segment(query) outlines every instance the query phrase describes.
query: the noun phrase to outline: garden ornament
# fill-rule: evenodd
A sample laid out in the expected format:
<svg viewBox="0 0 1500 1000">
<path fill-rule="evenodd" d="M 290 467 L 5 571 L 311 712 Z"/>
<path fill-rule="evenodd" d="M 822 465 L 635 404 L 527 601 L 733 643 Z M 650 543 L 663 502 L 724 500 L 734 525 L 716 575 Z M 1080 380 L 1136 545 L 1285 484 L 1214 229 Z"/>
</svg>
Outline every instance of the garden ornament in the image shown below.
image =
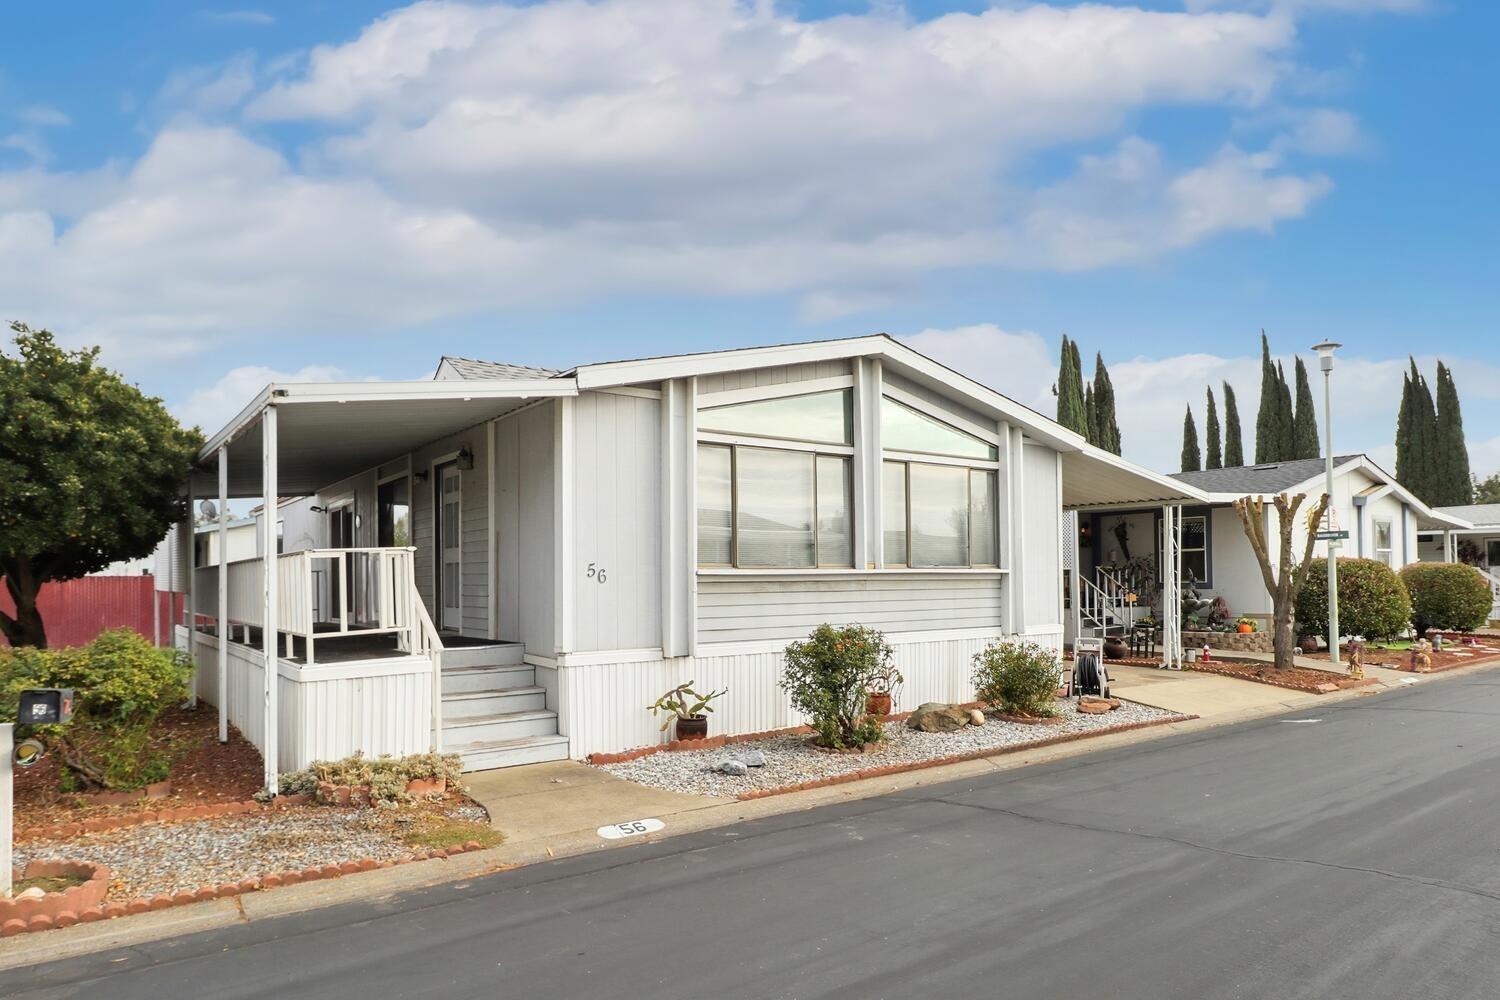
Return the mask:
<svg viewBox="0 0 1500 1000">
<path fill-rule="evenodd" d="M 1361 679 L 1365 676 L 1363 669 L 1363 658 L 1364 646 L 1362 641 L 1356 639 L 1349 642 L 1346 647 L 1347 655 L 1347 673 L 1350 678 Z"/>
</svg>

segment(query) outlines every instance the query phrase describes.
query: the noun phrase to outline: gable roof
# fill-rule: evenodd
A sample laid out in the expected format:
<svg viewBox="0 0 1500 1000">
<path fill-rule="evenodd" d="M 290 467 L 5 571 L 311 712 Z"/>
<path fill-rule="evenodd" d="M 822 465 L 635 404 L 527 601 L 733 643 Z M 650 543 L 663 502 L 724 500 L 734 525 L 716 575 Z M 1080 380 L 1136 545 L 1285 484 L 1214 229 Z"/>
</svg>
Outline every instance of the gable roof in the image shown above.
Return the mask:
<svg viewBox="0 0 1500 1000">
<path fill-rule="evenodd" d="M 468 380 L 519 379 L 548 378 L 559 374 L 556 370 L 519 364 L 471 359 L 453 356 L 442 356 L 434 379 L 455 378 Z"/>
<path fill-rule="evenodd" d="M 1173 477 L 1209 493 L 1262 494 L 1280 493 L 1313 479 L 1325 471 L 1325 460 L 1321 457 L 1255 465 L 1191 472 L 1173 473 Z M 1350 462 L 1358 461 L 1362 455 L 1335 456 L 1334 463 L 1336 469 Z"/>
</svg>

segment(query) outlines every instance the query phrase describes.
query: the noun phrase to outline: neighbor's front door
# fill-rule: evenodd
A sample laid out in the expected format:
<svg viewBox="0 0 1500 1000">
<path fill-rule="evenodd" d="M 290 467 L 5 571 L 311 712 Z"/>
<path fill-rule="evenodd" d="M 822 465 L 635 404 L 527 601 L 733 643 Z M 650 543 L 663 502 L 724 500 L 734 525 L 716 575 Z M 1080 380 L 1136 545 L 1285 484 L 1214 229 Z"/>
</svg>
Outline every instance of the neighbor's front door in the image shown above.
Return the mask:
<svg viewBox="0 0 1500 1000">
<path fill-rule="evenodd" d="M 438 577 L 439 601 L 441 612 L 440 628 L 458 630 L 461 626 L 461 474 L 457 467 L 451 464 L 442 467 L 439 490 L 438 521 L 439 573 Z"/>
</svg>

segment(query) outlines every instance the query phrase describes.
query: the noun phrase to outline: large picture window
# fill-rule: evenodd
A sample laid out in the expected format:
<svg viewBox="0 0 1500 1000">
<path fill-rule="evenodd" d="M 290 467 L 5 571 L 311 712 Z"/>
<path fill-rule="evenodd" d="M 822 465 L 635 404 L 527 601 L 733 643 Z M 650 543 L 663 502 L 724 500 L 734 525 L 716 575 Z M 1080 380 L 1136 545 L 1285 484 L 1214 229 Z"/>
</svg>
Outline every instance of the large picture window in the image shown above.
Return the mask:
<svg viewBox="0 0 1500 1000">
<path fill-rule="evenodd" d="M 698 564 L 747 568 L 811 568 L 821 566 L 850 567 L 852 560 L 852 462 L 848 456 L 737 445 L 699 443 L 697 451 Z"/>
<path fill-rule="evenodd" d="M 993 471 L 915 462 L 886 460 L 882 468 L 882 496 L 884 555 L 886 566 L 933 567 L 993 566 L 997 564 L 996 525 L 997 474 Z"/>
</svg>

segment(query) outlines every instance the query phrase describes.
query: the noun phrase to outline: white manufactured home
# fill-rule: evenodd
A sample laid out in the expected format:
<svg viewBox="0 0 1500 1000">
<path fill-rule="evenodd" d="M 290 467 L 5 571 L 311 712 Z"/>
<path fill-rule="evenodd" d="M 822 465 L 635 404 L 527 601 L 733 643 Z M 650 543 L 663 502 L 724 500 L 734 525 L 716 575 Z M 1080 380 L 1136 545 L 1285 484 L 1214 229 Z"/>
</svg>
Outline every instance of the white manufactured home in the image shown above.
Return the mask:
<svg viewBox="0 0 1500 1000">
<path fill-rule="evenodd" d="M 778 686 L 782 649 L 823 622 L 868 624 L 887 633 L 906 679 L 902 702 L 970 699 L 970 658 L 990 640 L 1016 634 L 1059 648 L 1064 635 L 1064 512 L 1079 508 L 1202 505 L 1204 492 L 1105 453 L 1043 416 L 884 336 L 586 365 L 560 372 L 445 357 L 431 381 L 269 385 L 203 447 L 195 497 L 302 496 L 262 521 L 266 537 L 256 558 L 193 571 L 193 639 L 199 694 L 266 752 L 269 772 L 350 753 L 460 752 L 471 769 L 641 747 L 664 739 L 646 705 L 685 680 L 728 691 L 711 723 L 720 734 L 770 730 L 799 723 Z"/>
</svg>

